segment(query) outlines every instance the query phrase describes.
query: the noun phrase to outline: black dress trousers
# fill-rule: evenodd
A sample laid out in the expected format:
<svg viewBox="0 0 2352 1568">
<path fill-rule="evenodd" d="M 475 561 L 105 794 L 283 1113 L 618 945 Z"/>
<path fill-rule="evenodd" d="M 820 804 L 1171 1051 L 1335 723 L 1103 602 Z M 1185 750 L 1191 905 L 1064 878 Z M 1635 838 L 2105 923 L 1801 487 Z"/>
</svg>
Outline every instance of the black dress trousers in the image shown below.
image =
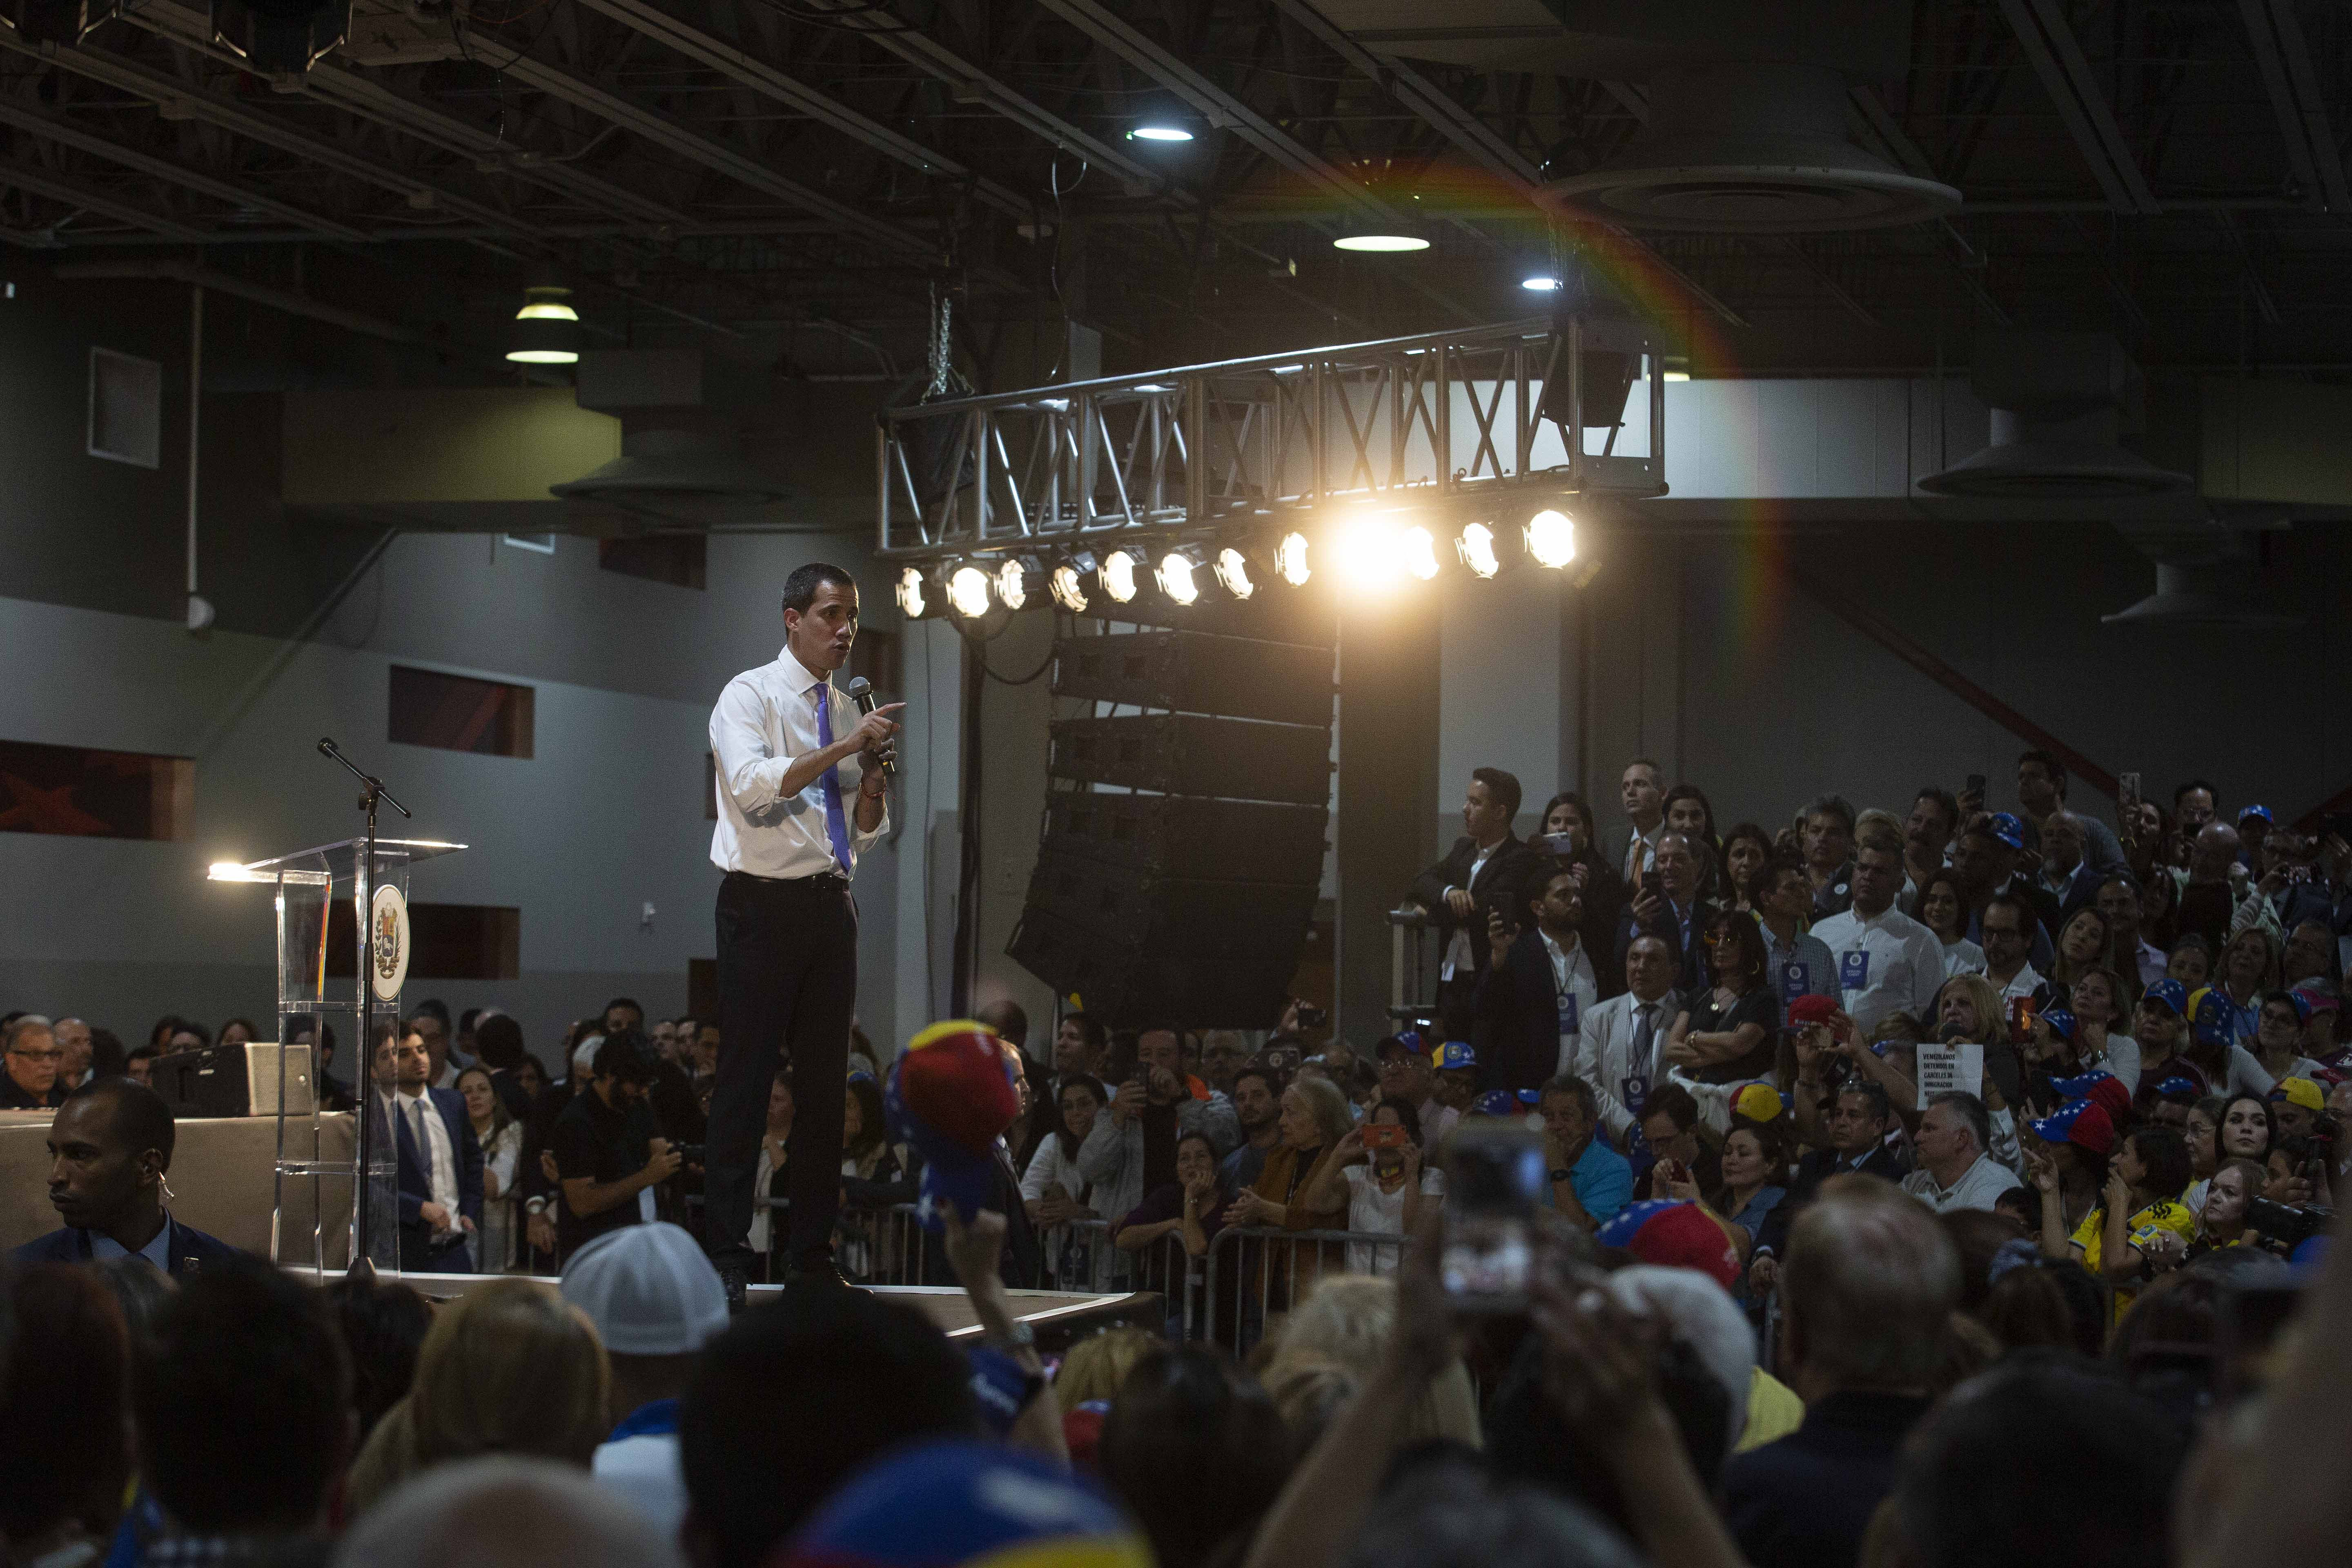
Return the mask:
<svg viewBox="0 0 2352 1568">
<path fill-rule="evenodd" d="M 782 1053 L 789 1056 L 794 1111 L 791 1167 L 789 1258 L 802 1264 L 829 1260 L 838 1205 L 847 1058 L 856 986 L 856 915 L 846 880 L 836 873 L 781 881 L 737 872 L 725 876 L 717 900 L 717 979 L 720 1043 L 707 1139 L 709 1247 L 714 1259 L 749 1260 L 754 1180 L 772 1081 Z"/>
</svg>

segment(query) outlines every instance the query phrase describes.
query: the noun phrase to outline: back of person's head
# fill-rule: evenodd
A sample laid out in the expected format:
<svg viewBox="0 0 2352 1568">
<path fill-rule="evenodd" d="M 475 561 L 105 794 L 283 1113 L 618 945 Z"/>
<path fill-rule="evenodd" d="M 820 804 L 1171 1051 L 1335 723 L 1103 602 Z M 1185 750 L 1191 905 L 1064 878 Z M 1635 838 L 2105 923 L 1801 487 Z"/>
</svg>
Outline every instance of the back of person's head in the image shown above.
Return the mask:
<svg viewBox="0 0 2352 1568">
<path fill-rule="evenodd" d="M 593 1053 L 592 1072 L 596 1077 L 611 1076 L 622 1083 L 649 1084 L 655 1078 L 653 1056 L 649 1041 L 640 1029 L 625 1027 L 604 1035 Z"/>
<path fill-rule="evenodd" d="M 116 1299 L 132 1352 L 152 1343 L 163 1313 L 176 1290 L 171 1276 L 157 1269 L 145 1258 L 125 1255 L 92 1262 L 89 1266 Z"/>
<path fill-rule="evenodd" d="M 1262 1382 L 1289 1428 L 1295 1454 L 1303 1458 L 1345 1405 L 1360 1390 L 1362 1383 L 1355 1374 L 1334 1362 L 1320 1357 L 1299 1355 L 1277 1360 L 1267 1368 Z"/>
<path fill-rule="evenodd" d="M 1954 1246 L 1960 1267 L 1959 1310 L 1974 1314 L 1979 1310 L 1991 1286 L 1990 1272 L 1994 1258 L 2004 1243 L 2026 1237 L 2023 1226 L 2013 1216 L 1988 1209 L 1952 1209 L 1937 1216 L 1937 1222 Z"/>
<path fill-rule="evenodd" d="M 1900 1458 L 1894 1496 L 1906 1541 L 1922 1568 L 2143 1568 L 2170 1561 L 2168 1529 L 2186 1441 L 2177 1423 L 2101 1366 L 2062 1352 L 2015 1353 L 1939 1404 L 1916 1428 Z"/>
<path fill-rule="evenodd" d="M 1689 1344 L 1701 1364 L 1720 1382 L 1728 1401 L 1724 1454 L 1727 1458 L 1746 1425 L 1758 1351 L 1755 1332 L 1745 1314 L 1713 1278 L 1692 1268 L 1637 1264 L 1613 1271 L 1608 1278 L 1608 1289 L 1627 1310 L 1654 1316 L 1664 1323 L 1674 1337 Z"/>
<path fill-rule="evenodd" d="M 1397 1288 L 1393 1279 L 1370 1275 L 1326 1274 L 1286 1320 L 1276 1357 L 1314 1355 L 1338 1363 L 1362 1379 L 1377 1369 L 1393 1329 L 1397 1307 Z"/>
<path fill-rule="evenodd" d="M 1447 1454 L 1413 1466 L 1385 1489 L 1335 1568 L 1392 1568 L 1401 1563 L 1418 1568 L 1634 1568 L 1642 1560 L 1621 1534 L 1595 1512 L 1550 1490 L 1489 1472 L 1466 1455 Z"/>
<path fill-rule="evenodd" d="M 2031 1348 L 2071 1349 L 2092 1358 L 2100 1353 L 2106 1326 L 2105 1303 L 2095 1281 L 2079 1264 L 2069 1260 L 2040 1259 L 2005 1271 L 1994 1281 L 1976 1315 L 2009 1352 Z"/>
<path fill-rule="evenodd" d="M 1164 1347 L 1164 1339 L 1150 1331 L 1129 1324 L 1098 1332 L 1075 1343 L 1065 1355 L 1052 1386 L 1058 1405 L 1066 1415 L 1086 1402 L 1111 1402 L 1137 1362 L 1150 1352 Z"/>
<path fill-rule="evenodd" d="M 1946 1320 L 1959 1297 L 1959 1261 L 1950 1241 L 1924 1205 L 1899 1190 L 1839 1183 L 1800 1215 L 1792 1227 L 1780 1285 L 1794 1361 L 1820 1387 L 1915 1391 L 1930 1385 L 1941 1358 Z"/>
<path fill-rule="evenodd" d="M 1106 1419 L 1097 1453 L 1105 1481 L 1140 1521 L 1162 1568 L 1188 1568 L 1205 1562 L 1221 1544 L 1252 1531 L 1278 1496 L 1291 1470 L 1292 1441 L 1282 1415 L 1265 1389 L 1218 1348 L 1189 1343 L 1146 1357 L 1129 1373 Z"/>
<path fill-rule="evenodd" d="M 371 1433 L 387 1411 L 411 1390 L 421 1350 L 434 1319 L 429 1302 L 413 1287 L 402 1281 L 348 1276 L 331 1283 L 325 1289 L 352 1362 L 354 1407 L 362 1435 Z"/>
<path fill-rule="evenodd" d="M 591 1239 L 565 1262 L 560 1288 L 563 1299 L 586 1315 L 609 1353 L 639 1357 L 691 1355 L 726 1329 L 730 1321 L 724 1284 L 698 1243 L 683 1228 L 667 1222 L 624 1226 Z"/>
<path fill-rule="evenodd" d="M 415 1458 L 425 1466 L 491 1453 L 533 1455 L 585 1465 L 608 1429 L 609 1368 L 605 1352 L 585 1315 L 538 1281 L 509 1277 L 472 1289 L 437 1312 L 421 1350 L 411 1398 Z"/>
<path fill-rule="evenodd" d="M 2221 1304 L 2225 1287 L 2221 1278 L 2209 1272 L 2186 1268 L 2166 1274 L 2138 1294 L 2116 1328 L 2106 1350 L 2107 1362 L 2120 1378 L 2182 1420 L 2192 1422 L 2208 1403 L 2212 1390 Z"/>
<path fill-rule="evenodd" d="M 321 1295 L 259 1260 L 236 1259 L 187 1277 L 161 1320 L 153 1344 L 137 1358 L 132 1384 L 142 1483 L 180 1525 L 195 1533 L 299 1533 L 312 1527 L 349 1454 L 353 1436 L 349 1357 Z"/>
<path fill-rule="evenodd" d="M 869 1466 L 830 1498 L 802 1531 L 771 1560 L 772 1568 L 836 1568 L 920 1563 L 926 1568 L 995 1568 L 1056 1563 L 1097 1568 L 1153 1568 L 1151 1549 L 1131 1521 L 1096 1485 L 1042 1456 L 1003 1445 L 961 1440 L 926 1443 L 901 1449 Z"/>
<path fill-rule="evenodd" d="M 123 1316 L 106 1283 L 89 1269 L 51 1263 L 26 1266 L 6 1281 L 5 1293 L 16 1332 L 0 1363 L 0 1537 L 16 1543 L 30 1542 L 69 1519 L 89 1533 L 103 1536 L 119 1511 L 131 1463 L 127 1442 L 130 1346 Z"/>
<path fill-rule="evenodd" d="M 332 1561 L 337 1568 L 675 1568 L 680 1561 L 676 1542 L 664 1538 L 624 1498 L 572 1468 L 542 1458 L 492 1455 L 446 1466 L 408 1480 L 372 1510 L 342 1539 Z"/>
<path fill-rule="evenodd" d="M 476 1054 L 484 1064 L 498 1069 L 510 1069 L 520 1067 L 525 1054 L 524 1037 L 519 1022 L 510 1016 L 501 1013 L 479 1019 L 475 1030 Z"/>
<path fill-rule="evenodd" d="M 686 1528 L 689 1552 L 702 1568 L 757 1568 L 849 1476 L 883 1451 L 920 1438 L 968 1436 L 978 1429 L 967 1362 L 917 1309 L 858 1291 L 789 1292 L 781 1302 L 742 1313 L 708 1346 L 680 1403 L 679 1440 L 689 1511 Z"/>
</svg>

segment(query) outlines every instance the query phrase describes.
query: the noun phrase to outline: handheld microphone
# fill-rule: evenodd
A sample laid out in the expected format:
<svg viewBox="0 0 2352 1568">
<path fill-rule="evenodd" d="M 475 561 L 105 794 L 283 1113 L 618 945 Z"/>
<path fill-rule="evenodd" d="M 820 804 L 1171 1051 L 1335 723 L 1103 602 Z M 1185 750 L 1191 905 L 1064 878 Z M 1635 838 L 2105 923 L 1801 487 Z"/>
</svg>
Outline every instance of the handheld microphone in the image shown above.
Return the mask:
<svg viewBox="0 0 2352 1568">
<path fill-rule="evenodd" d="M 845 690 L 862 715 L 873 712 L 877 705 L 870 681 L 867 678 L 861 676 L 851 679 Z M 895 774 L 895 762 L 885 760 L 880 764 L 885 774 Z"/>
</svg>

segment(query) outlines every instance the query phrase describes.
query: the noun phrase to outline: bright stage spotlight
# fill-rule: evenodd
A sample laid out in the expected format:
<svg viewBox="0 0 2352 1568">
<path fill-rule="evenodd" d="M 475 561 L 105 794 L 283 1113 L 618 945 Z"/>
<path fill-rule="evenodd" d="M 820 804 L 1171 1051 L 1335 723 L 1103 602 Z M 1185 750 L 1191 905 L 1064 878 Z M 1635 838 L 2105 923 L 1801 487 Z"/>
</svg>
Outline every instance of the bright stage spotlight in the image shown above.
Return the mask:
<svg viewBox="0 0 2352 1568">
<path fill-rule="evenodd" d="M 1137 550 L 1119 546 L 1103 556 L 1097 575 L 1100 586 L 1113 602 L 1123 605 L 1132 602 L 1139 592 L 1139 575 L 1143 568 L 1143 558 Z"/>
<path fill-rule="evenodd" d="M 1079 552 L 1055 565 L 1047 575 L 1048 590 L 1055 602 L 1063 608 L 1073 613 L 1083 613 L 1088 608 L 1089 599 L 1086 590 L 1087 580 L 1097 573 L 1097 562 L 1090 552 Z"/>
<path fill-rule="evenodd" d="M 938 606 L 929 597 L 929 586 L 920 568 L 910 565 L 902 569 L 897 581 L 895 596 L 902 614 L 908 619 L 921 619 L 934 612 Z"/>
<path fill-rule="evenodd" d="M 1499 552 L 1497 535 L 1488 522 L 1474 521 L 1463 526 L 1455 540 L 1455 552 L 1465 568 L 1479 579 L 1492 579 L 1500 572 L 1502 563 Z"/>
<path fill-rule="evenodd" d="M 1228 545 L 1218 550 L 1213 569 L 1215 580 L 1227 595 L 1236 600 L 1247 600 L 1255 592 L 1255 586 L 1249 560 L 1240 549 Z"/>
<path fill-rule="evenodd" d="M 1205 551 L 1198 544 L 1174 547 L 1162 555 L 1155 573 L 1155 579 L 1162 595 L 1175 604 L 1189 606 L 1199 601 L 1202 589 L 1200 578 L 1204 565 Z"/>
<path fill-rule="evenodd" d="M 1345 584 L 1359 592 L 1381 593 L 1393 587 L 1402 574 L 1402 563 L 1399 526 L 1392 515 L 1366 509 L 1346 521 L 1333 544 L 1333 561 Z"/>
<path fill-rule="evenodd" d="M 967 619 L 977 619 L 986 615 L 990 607 L 992 579 L 988 572 L 977 564 L 968 563 L 953 570 L 947 580 L 946 595 L 951 606 Z"/>
<path fill-rule="evenodd" d="M 993 581 L 997 598 L 1008 610 L 1022 610 L 1047 591 L 1046 575 L 1039 563 L 1032 557 L 1011 557 L 1003 562 L 995 573 Z"/>
<path fill-rule="evenodd" d="M 1553 569 L 1564 568 L 1576 556 L 1575 526 L 1568 514 L 1553 509 L 1545 509 L 1535 513 L 1525 525 L 1528 553 L 1538 564 Z"/>
<path fill-rule="evenodd" d="M 1437 576 L 1441 568 L 1433 534 L 1427 527 L 1416 524 L 1406 528 L 1397 540 L 1398 563 L 1405 574 L 1422 582 L 1427 582 Z"/>
<path fill-rule="evenodd" d="M 1309 543 L 1304 533 L 1293 531 L 1284 534 L 1275 546 L 1274 560 L 1276 574 L 1293 587 L 1301 587 L 1310 579 Z"/>
</svg>

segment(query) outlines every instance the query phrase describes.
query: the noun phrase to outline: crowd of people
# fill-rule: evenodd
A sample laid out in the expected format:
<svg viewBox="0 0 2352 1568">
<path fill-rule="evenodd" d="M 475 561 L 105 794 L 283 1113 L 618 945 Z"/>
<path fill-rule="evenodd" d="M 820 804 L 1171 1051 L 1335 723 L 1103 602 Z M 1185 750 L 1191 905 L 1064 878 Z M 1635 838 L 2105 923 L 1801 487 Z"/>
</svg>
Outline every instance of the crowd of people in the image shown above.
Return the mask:
<svg viewBox="0 0 2352 1568">
<path fill-rule="evenodd" d="M 989 1204 L 933 1236 L 905 1221 L 922 1172 L 885 1116 L 886 1057 L 857 1037 L 845 1099 L 836 1257 L 850 1279 L 961 1286 L 980 1339 L 954 1342 L 903 1300 L 809 1288 L 734 1314 L 700 1232 L 699 1179 L 719 1030 L 617 1000 L 569 1032 L 551 1075 L 509 1016 L 423 1005 L 371 1039 L 363 1085 L 336 1075 L 332 1030 L 301 1020 L 326 1101 L 373 1114 L 398 1169 L 400 1263 L 417 1273 L 535 1273 L 428 1299 L 397 1280 L 302 1287 L 171 1215 L 172 1118 L 146 1064 L 254 1026 L 163 1019 L 137 1051 L 77 1019 L 23 1013 L 0 1022 L 9 1107 L 53 1110 L 51 1194 L 64 1226 L 9 1261 L 0 1329 L 7 1553 L 13 1564 L 481 1561 L 735 1564 L 955 1563 L 1031 1547 L 1088 1563 L 1263 1568 L 1381 1563 L 1942 1564 L 2300 1562 L 2341 1542 L 2336 1340 L 2352 1329 L 2352 1261 L 2326 1256 L 2352 1111 L 2342 952 L 2352 926 L 2352 824 L 2306 835 L 2191 781 L 2164 807 L 2127 791 L 2116 830 L 2068 808 L 2065 771 L 2026 752 L 2012 810 L 1990 809 L 1983 780 L 1921 789 L 1902 816 L 1823 795 L 1782 826 L 1717 826 L 1706 794 L 1630 763 L 1611 825 L 1575 794 L 1554 795 L 1521 838 L 1518 781 L 1481 768 L 1468 784 L 1462 840 L 1410 889 L 1434 936 L 1433 993 L 1377 1041 L 1351 1043 L 1291 1013 L 1264 1034 L 1058 1014 L 1045 1041 L 1009 1001 L 982 1009 L 1020 1080 Z M 1456 1149 L 1497 1129 L 1536 1149 L 1524 1298 L 1490 1310 L 1440 1272 Z M 1008 1288 L 1159 1291 L 1168 1309 L 1040 1348 Z M 760 1152 L 755 1244 L 783 1233 L 795 1107 L 780 1071 Z"/>
</svg>

